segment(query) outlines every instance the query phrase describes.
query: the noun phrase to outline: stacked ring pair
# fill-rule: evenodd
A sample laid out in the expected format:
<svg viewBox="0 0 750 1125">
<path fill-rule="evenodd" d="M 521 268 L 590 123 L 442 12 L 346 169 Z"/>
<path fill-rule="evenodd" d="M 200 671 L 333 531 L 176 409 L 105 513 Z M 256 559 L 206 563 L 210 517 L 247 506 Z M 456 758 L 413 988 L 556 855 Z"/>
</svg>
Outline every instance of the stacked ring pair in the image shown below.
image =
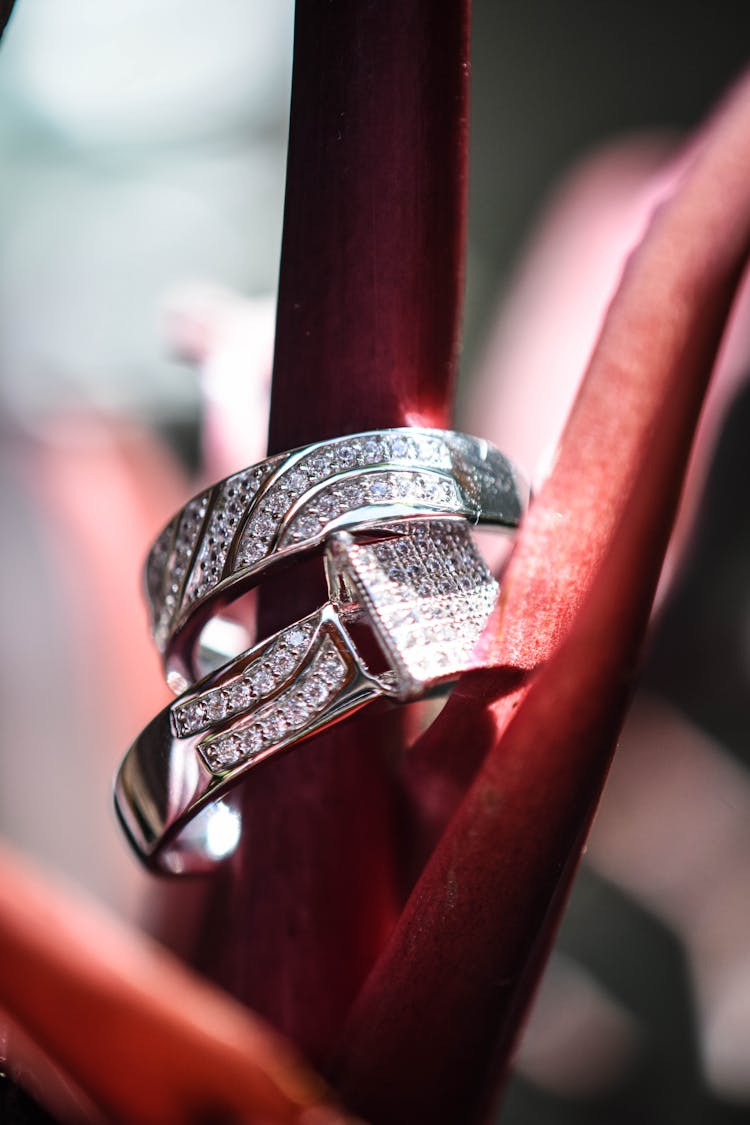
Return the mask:
<svg viewBox="0 0 750 1125">
<path fill-rule="evenodd" d="M 346 717 L 373 699 L 414 700 L 471 669 L 473 651 L 494 606 L 499 587 L 474 545 L 471 530 L 476 523 L 511 530 L 517 527 L 528 498 L 528 487 L 511 463 L 487 442 L 448 431 L 397 428 L 322 442 L 271 458 L 230 477 L 189 501 L 157 539 L 146 564 L 146 587 L 154 641 L 161 654 L 168 683 L 180 696 L 150 723 L 127 752 L 116 780 L 115 801 L 120 820 L 138 856 L 153 869 L 180 874 L 210 869 L 239 839 L 239 817 L 223 799 L 248 769 Z M 206 674 L 201 662 L 201 636 L 226 606 L 280 570 L 322 553 L 329 599 L 315 611 Z M 356 639 L 363 624 L 374 641 L 380 658 L 373 662 Z"/>
</svg>

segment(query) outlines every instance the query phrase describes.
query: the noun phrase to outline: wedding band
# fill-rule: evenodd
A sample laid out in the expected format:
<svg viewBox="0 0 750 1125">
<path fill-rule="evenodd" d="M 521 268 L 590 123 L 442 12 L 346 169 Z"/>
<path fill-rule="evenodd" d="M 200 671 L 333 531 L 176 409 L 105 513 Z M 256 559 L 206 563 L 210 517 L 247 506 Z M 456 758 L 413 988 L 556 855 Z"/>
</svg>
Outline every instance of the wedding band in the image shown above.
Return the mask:
<svg viewBox="0 0 750 1125">
<path fill-rule="evenodd" d="M 117 812 L 137 855 L 151 869 L 178 874 L 208 870 L 234 849 L 240 834 L 239 814 L 225 801 L 228 793 L 250 769 L 352 714 L 369 702 L 384 697 L 401 702 L 419 698 L 478 665 L 474 650 L 496 601 L 498 584 L 475 547 L 469 522 L 460 516 L 390 521 L 373 530 L 332 531 L 324 547 L 329 599 L 317 612 L 275 634 L 187 690 L 150 723 L 127 752 L 117 778 L 115 793 Z M 362 652 L 351 626 L 367 625 L 385 666 L 378 670 Z"/>
<path fill-rule="evenodd" d="M 146 591 L 154 640 L 163 658 L 169 685 L 180 693 L 201 676 L 196 643 L 205 624 L 226 604 L 261 582 L 273 570 L 318 549 L 335 530 L 368 527 L 403 519 L 461 516 L 474 523 L 516 528 L 528 500 L 528 485 L 508 459 L 486 441 L 450 431 L 406 428 L 371 432 L 315 443 L 268 459 L 231 476 L 191 499 L 157 538 L 146 565 Z"/>
<path fill-rule="evenodd" d="M 249 770 L 382 697 L 404 702 L 441 688 L 478 664 L 475 649 L 495 603 L 498 586 L 472 540 L 471 524 L 516 528 L 528 501 L 528 486 L 512 464 L 488 442 L 450 431 L 407 428 L 367 433 L 316 443 L 267 459 L 222 481 L 190 500 L 159 536 L 149 556 L 145 576 L 154 640 L 163 658 L 167 679 L 179 697 L 147 726 L 126 754 L 116 780 L 115 801 L 120 820 L 138 856 L 151 869 L 178 874 L 209 870 L 235 847 L 240 835 L 239 815 L 227 801 L 232 789 Z M 207 621 L 215 622 L 222 608 L 282 568 L 322 549 L 329 597 L 318 610 L 203 676 L 199 671 L 198 643 Z"/>
</svg>

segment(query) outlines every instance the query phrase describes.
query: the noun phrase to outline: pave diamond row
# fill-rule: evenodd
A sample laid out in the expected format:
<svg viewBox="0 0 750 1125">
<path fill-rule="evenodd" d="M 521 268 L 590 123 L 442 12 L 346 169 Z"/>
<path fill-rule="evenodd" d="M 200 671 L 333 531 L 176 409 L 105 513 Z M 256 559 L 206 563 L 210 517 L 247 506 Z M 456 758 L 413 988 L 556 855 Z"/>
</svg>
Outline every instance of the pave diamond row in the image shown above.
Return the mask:
<svg viewBox="0 0 750 1125">
<path fill-rule="evenodd" d="M 450 471 L 452 466 L 450 452 L 444 441 L 427 435 L 398 432 L 390 435 L 371 435 L 328 443 L 291 462 L 272 484 L 258 503 L 241 537 L 234 566 L 235 571 L 255 564 L 271 551 L 275 537 L 294 507 L 311 488 L 335 476 L 385 464 L 417 464 L 429 469 Z M 309 535 L 297 534 L 294 541 L 317 536 L 322 529 L 318 519 L 308 522 Z M 366 488 L 361 485 L 356 500 L 357 506 L 370 502 L 366 497 Z"/>
<path fill-rule="evenodd" d="M 197 748 L 211 771 L 220 773 L 256 756 L 267 747 L 275 747 L 296 735 L 325 712 L 349 677 L 347 663 L 333 642 L 326 637 L 306 668 L 293 683 L 271 701 L 254 712 L 250 723 L 201 742 Z"/>
<path fill-rule="evenodd" d="M 205 519 L 211 491 L 207 489 L 189 502 L 182 511 L 171 549 L 165 557 L 163 580 L 160 594 L 155 600 L 154 635 L 159 646 L 165 642 L 180 604 L 182 590 Z M 154 585 L 154 569 L 149 558 L 149 567 Z M 158 542 L 162 549 L 166 532 L 161 535 Z"/>
<path fill-rule="evenodd" d="M 219 686 L 196 695 L 187 701 L 173 706 L 171 718 L 178 737 L 187 737 L 204 731 L 219 723 L 232 719 L 251 710 L 285 684 L 296 672 L 305 658 L 314 633 L 315 619 L 308 618 L 280 632 L 258 657 L 243 665 L 241 673 L 226 680 Z"/>
<path fill-rule="evenodd" d="M 279 537 L 279 547 L 319 536 L 331 521 L 349 512 L 354 513 L 364 507 L 375 507 L 394 504 L 428 506 L 439 512 L 452 511 L 465 504 L 457 485 L 451 478 L 438 473 L 402 471 L 371 472 L 327 486 L 302 506 Z"/>
<path fill-rule="evenodd" d="M 319 539 L 330 522 L 358 509 L 391 505 L 426 508 L 437 513 L 479 514 L 477 506 L 482 485 L 471 443 L 460 435 L 445 435 L 410 429 L 360 435 L 326 442 L 296 453 L 273 458 L 233 476 L 191 501 L 158 539 L 147 562 L 146 584 L 152 611 L 152 626 L 157 646 L 164 652 L 171 634 L 188 612 L 204 599 L 227 577 L 259 564 L 275 550 Z"/>
<path fill-rule="evenodd" d="M 183 609 L 203 597 L 220 581 L 231 545 L 240 522 L 252 498 L 258 491 L 262 483 L 270 474 L 271 466 L 265 465 L 247 469 L 229 478 L 220 486 L 208 523 L 193 564 L 183 600 Z"/>
<path fill-rule="evenodd" d="M 147 596 L 154 613 L 154 627 L 158 616 L 157 609 L 162 607 L 164 585 L 167 561 L 175 534 L 179 517 L 175 517 L 160 534 L 150 551 L 147 562 L 145 575 Z"/>
</svg>

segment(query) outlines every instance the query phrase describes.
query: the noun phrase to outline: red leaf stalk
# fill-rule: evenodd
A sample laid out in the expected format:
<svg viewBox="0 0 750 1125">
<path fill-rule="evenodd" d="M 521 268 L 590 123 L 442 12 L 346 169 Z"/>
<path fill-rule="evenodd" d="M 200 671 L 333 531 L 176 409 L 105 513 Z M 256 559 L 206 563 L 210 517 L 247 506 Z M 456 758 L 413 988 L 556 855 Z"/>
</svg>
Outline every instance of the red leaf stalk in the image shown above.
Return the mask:
<svg viewBox="0 0 750 1125">
<path fill-rule="evenodd" d="M 643 243 L 628 264 L 561 443 L 557 461 L 521 534 L 505 585 L 494 641 L 495 686 L 470 681 L 452 700 L 427 743 L 436 755 L 460 754 L 467 738 L 480 739 L 487 758 L 425 870 L 349 1021 L 338 1070 L 341 1087 L 356 1108 L 374 1122 L 479 1120 L 486 1110 L 498 1069 L 503 1070 L 555 926 L 601 789 L 631 686 L 703 396 L 750 243 L 750 80 L 746 80 L 706 130 L 672 199 L 657 211 Z M 529 673 L 521 687 L 508 693 L 508 669 Z"/>
<path fill-rule="evenodd" d="M 55 1096 L 68 1121 L 100 1120 L 98 1115 L 69 1083 L 70 1078 L 110 1120 L 137 1122 L 141 1125 L 177 1125 L 196 1120 L 259 1120 L 283 1123 L 298 1122 L 324 1098 L 326 1090 L 285 1041 L 235 1001 L 208 985 L 156 943 L 125 927 L 79 893 L 51 881 L 0 846 L 0 965 L 0 1007 L 34 1041 L 31 1077 L 41 1084 L 44 1097 Z M 63 1070 L 65 1078 L 40 1065 L 39 1048 Z M 12 1057 L 18 1034 L 11 1029 Z"/>
</svg>

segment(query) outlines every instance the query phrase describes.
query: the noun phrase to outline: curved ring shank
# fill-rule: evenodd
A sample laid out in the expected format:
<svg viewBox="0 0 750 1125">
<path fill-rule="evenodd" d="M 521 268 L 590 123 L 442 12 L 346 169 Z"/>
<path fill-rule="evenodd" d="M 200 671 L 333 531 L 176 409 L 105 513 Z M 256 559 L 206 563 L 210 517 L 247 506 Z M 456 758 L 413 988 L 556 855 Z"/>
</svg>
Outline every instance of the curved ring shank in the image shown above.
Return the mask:
<svg viewBox="0 0 750 1125">
<path fill-rule="evenodd" d="M 384 693 L 384 688 L 358 665 L 333 607 L 327 604 L 314 616 L 283 632 L 207 679 L 162 712 L 143 731 L 126 755 L 116 779 L 115 802 L 121 822 L 137 854 L 148 867 L 175 874 L 206 872 L 234 848 L 240 832 L 239 815 L 221 800 L 250 768 L 343 718 Z M 284 657 L 296 657 L 300 660 L 291 680 L 284 673 Z M 310 646 L 302 654 L 294 650 L 297 636 Z M 206 719 L 211 713 L 224 715 L 214 729 Z M 280 684 L 285 688 L 271 698 L 271 694 Z M 295 634 L 287 645 L 288 634 Z"/>
<path fill-rule="evenodd" d="M 314 444 L 269 459 L 232 476 L 196 496 L 178 513 L 157 539 L 146 565 L 146 588 L 155 643 L 163 656 L 168 682 L 178 693 L 200 677 L 195 644 L 205 623 L 225 605 L 258 584 L 275 568 L 321 547 L 331 533 L 341 529 L 374 527 L 396 520 L 458 515 L 474 522 L 515 529 L 528 501 L 528 485 L 508 460 L 486 441 L 449 431 L 406 428 L 357 435 Z"/>
<path fill-rule="evenodd" d="M 378 539 L 339 532 L 330 536 L 325 554 L 331 600 L 314 614 L 272 636 L 193 687 L 157 716 L 127 752 L 117 778 L 115 800 L 120 819 L 138 856 L 151 868 L 177 874 L 207 870 L 232 850 L 239 836 L 239 816 L 221 800 L 251 768 L 348 716 L 377 697 L 404 701 L 417 698 L 476 666 L 473 652 L 496 600 L 498 585 L 475 548 L 467 521 L 456 517 L 443 520 L 414 520 L 381 527 Z M 388 667 L 377 676 L 368 667 L 349 631 L 352 624 L 367 623 Z"/>
</svg>

